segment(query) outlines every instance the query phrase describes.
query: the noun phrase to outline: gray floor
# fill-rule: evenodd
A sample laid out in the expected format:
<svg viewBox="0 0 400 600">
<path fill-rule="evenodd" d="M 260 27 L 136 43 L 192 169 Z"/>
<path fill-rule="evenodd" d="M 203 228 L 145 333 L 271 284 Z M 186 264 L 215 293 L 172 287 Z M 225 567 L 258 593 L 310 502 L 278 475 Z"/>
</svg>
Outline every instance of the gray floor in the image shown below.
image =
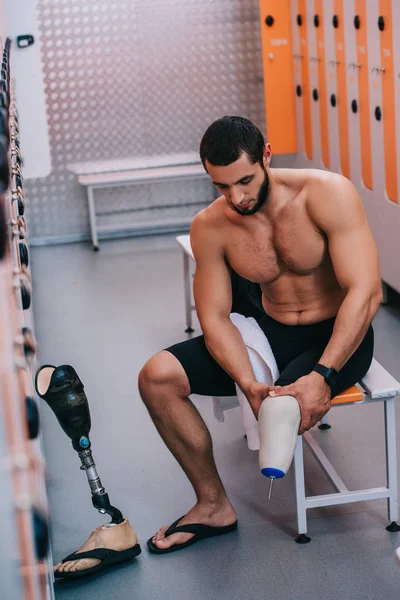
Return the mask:
<svg viewBox="0 0 400 600">
<path fill-rule="evenodd" d="M 92 446 L 99 473 L 112 501 L 124 512 L 137 532 L 144 552 L 134 563 L 119 567 L 96 578 L 57 584 L 56 600 L 91 598 L 112 600 L 141 599 L 241 600 L 245 599 L 298 600 L 325 599 L 399 600 L 400 568 L 394 555 L 400 536 L 386 532 L 387 519 L 384 500 L 309 512 L 309 533 L 313 541 L 307 546 L 295 545 L 295 504 L 292 472 L 275 487 L 273 500 L 266 501 L 267 481 L 258 473 L 257 456 L 246 448 L 237 408 L 228 412 L 224 425 L 214 421 L 209 398 L 193 398 L 212 431 L 217 465 L 237 511 L 240 525 L 238 532 L 224 538 L 205 541 L 182 552 L 160 557 L 149 555 L 144 544 L 157 528 L 184 514 L 194 503 L 194 494 L 175 461 L 161 442 L 137 392 L 137 374 L 147 358 L 162 348 L 185 338 L 181 256 L 172 236 L 103 242 L 100 254 L 93 253 L 87 244 L 32 249 L 36 332 L 40 347 L 40 364 L 73 364 L 84 383 L 92 414 Z M 91 505 L 89 489 L 75 452 L 48 407 L 42 405 L 42 424 L 47 462 L 54 559 L 58 560 L 78 547 L 102 519 Z M 350 489 L 385 485 L 382 406 L 372 405 L 334 409 L 331 414 L 332 431 L 315 432 Z M 376 357 L 395 377 L 400 378 L 400 300 L 392 292 L 389 305 L 381 308 L 375 320 Z M 308 493 L 331 492 L 330 485 L 311 456 L 305 452 Z"/>
</svg>

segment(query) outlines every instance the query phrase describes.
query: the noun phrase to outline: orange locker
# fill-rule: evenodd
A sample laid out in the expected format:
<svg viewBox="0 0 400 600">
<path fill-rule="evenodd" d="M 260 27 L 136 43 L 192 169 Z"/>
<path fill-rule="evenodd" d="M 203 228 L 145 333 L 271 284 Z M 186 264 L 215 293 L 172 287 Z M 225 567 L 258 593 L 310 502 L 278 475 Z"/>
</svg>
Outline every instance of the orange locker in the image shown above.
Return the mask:
<svg viewBox="0 0 400 600">
<path fill-rule="evenodd" d="M 264 76 L 267 132 L 268 140 L 271 144 L 275 154 L 293 153 L 297 152 L 295 107 L 292 42 L 290 12 L 290 0 L 282 0 L 278 2 L 271 0 L 260 0 L 260 9 Z"/>
<path fill-rule="evenodd" d="M 318 81 L 320 101 L 320 125 L 321 147 L 321 151 L 323 163 L 326 168 L 330 169 L 330 150 L 329 137 L 328 114 L 327 83 L 326 60 L 325 37 L 325 17 L 323 4 L 323 0 L 315 0 L 315 6 L 314 25 L 316 29 L 317 54 L 318 60 Z"/>
<path fill-rule="evenodd" d="M 348 117 L 347 71 L 345 42 L 345 32 L 344 9 L 343 0 L 334 0 L 334 9 L 335 13 L 332 20 L 333 27 L 335 28 L 335 37 L 337 69 L 338 102 L 339 120 L 340 148 L 340 159 L 341 171 L 345 177 L 350 178 L 349 132 Z"/>
<path fill-rule="evenodd" d="M 306 0 L 298 0 L 298 13 L 296 18 L 300 40 L 301 71 L 302 81 L 303 112 L 304 128 L 304 135 L 306 155 L 309 160 L 313 159 L 312 121 L 311 112 L 311 100 L 310 81 L 309 62 L 308 39 L 307 16 L 307 11 Z"/>
<path fill-rule="evenodd" d="M 368 50 L 367 27 L 367 4 L 366 0 L 355 0 L 355 8 L 356 14 L 354 20 L 354 25 L 356 29 L 357 59 L 359 96 L 360 140 L 361 147 L 362 177 L 363 183 L 368 189 L 373 190 L 372 161 L 371 130 L 370 119 L 369 66 Z"/>
<path fill-rule="evenodd" d="M 398 183 L 396 155 L 397 157 L 396 122 L 395 92 L 394 54 L 393 49 L 393 34 L 394 32 L 392 14 L 392 0 L 380 0 L 379 5 L 379 13 L 378 26 L 380 31 L 381 51 L 382 83 L 383 117 L 386 191 L 388 198 L 393 202 L 398 203 Z"/>
</svg>

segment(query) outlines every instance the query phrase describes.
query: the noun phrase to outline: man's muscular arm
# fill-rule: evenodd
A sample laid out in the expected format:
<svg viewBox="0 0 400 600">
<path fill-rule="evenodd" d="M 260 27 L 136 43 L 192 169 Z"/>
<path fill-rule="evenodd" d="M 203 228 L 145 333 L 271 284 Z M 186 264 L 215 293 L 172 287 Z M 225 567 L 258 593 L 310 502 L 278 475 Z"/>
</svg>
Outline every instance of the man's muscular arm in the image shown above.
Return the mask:
<svg viewBox="0 0 400 600">
<path fill-rule="evenodd" d="M 248 399 L 256 416 L 262 401 L 268 394 L 268 387 L 257 383 L 255 377 L 246 348 L 239 332 L 230 319 L 230 315 L 232 304 L 232 293 L 230 273 L 224 257 L 220 231 L 211 223 L 209 217 L 202 212 L 195 217 L 191 229 L 191 244 L 196 263 L 196 267 L 194 279 L 194 296 L 196 309 L 208 350 L 213 357 L 240 387 Z"/>
<path fill-rule="evenodd" d="M 337 280 L 346 295 L 337 315 L 331 338 L 320 359 L 320 363 L 339 371 L 357 349 L 364 337 L 371 322 L 379 307 L 382 296 L 378 254 L 359 195 L 354 185 L 344 177 L 333 175 L 331 184 L 326 185 L 320 184 L 320 192 L 313 190 L 309 204 L 309 213 L 312 220 L 322 233 L 327 237 L 329 252 Z"/>
</svg>

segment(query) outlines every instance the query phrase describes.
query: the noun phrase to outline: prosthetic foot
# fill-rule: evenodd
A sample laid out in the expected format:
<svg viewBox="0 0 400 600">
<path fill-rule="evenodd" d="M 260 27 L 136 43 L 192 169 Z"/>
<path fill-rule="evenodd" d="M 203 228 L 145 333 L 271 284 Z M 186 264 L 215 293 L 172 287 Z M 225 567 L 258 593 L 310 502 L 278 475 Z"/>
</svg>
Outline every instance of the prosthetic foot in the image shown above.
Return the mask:
<svg viewBox="0 0 400 600">
<path fill-rule="evenodd" d="M 63 560 L 60 572 L 55 571 L 57 576 L 66 577 L 77 577 L 96 572 L 112 565 L 135 558 L 141 551 L 136 535 L 129 523 L 123 516 L 120 510 L 112 505 L 99 477 L 93 457 L 89 437 L 91 422 L 89 407 L 83 384 L 71 365 L 62 365 L 57 367 L 50 365 L 44 365 L 38 369 L 35 379 L 35 387 L 38 394 L 49 405 L 67 436 L 71 439 L 73 448 L 77 452 L 81 462 L 81 468 L 86 473 L 91 492 L 93 506 L 102 514 L 108 514 L 111 518 L 111 522 L 107 525 L 98 528 L 84 545 L 81 551 L 70 555 Z M 88 569 L 88 558 L 93 565 Z M 102 539 L 107 545 L 102 548 Z"/>
<path fill-rule="evenodd" d="M 45 400 L 56 416 L 63 430 L 71 440 L 73 448 L 77 452 L 82 464 L 81 469 L 85 471 L 91 489 L 93 506 L 101 513 L 110 515 L 113 523 L 121 523 L 124 519 L 121 512 L 110 504 L 109 498 L 102 484 L 93 459 L 89 437 L 91 426 L 90 411 L 83 384 L 80 380 L 75 370 L 70 365 L 63 365 L 56 367 L 49 365 L 44 365 L 36 372 L 35 385 L 38 395 Z"/>
</svg>

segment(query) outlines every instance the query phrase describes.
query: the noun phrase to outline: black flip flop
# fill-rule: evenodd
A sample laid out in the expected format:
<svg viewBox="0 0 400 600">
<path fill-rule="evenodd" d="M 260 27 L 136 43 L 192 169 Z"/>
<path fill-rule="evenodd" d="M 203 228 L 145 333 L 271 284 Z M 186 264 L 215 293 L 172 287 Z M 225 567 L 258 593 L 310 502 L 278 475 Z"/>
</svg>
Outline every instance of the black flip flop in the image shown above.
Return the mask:
<svg viewBox="0 0 400 600">
<path fill-rule="evenodd" d="M 148 549 L 153 553 L 158 554 L 165 554 L 180 550 L 185 548 L 203 539 L 230 533 L 236 530 L 238 525 L 237 521 L 227 526 L 215 527 L 202 524 L 187 524 L 179 527 L 178 524 L 184 517 L 185 515 L 178 519 L 169 527 L 165 533 L 165 538 L 175 533 L 189 533 L 195 535 L 191 539 L 184 543 L 178 544 L 166 549 L 161 549 L 154 545 L 151 537 L 147 542 Z"/>
<path fill-rule="evenodd" d="M 75 579 L 91 575 L 110 567 L 126 561 L 132 560 L 142 552 L 139 544 L 136 545 L 123 551 L 117 551 L 110 549 L 100 548 L 85 552 L 71 554 L 62 560 L 62 563 L 85 558 L 100 559 L 100 563 L 91 568 L 79 571 L 61 572 L 56 571 L 53 575 L 57 578 L 70 579 Z"/>
</svg>

